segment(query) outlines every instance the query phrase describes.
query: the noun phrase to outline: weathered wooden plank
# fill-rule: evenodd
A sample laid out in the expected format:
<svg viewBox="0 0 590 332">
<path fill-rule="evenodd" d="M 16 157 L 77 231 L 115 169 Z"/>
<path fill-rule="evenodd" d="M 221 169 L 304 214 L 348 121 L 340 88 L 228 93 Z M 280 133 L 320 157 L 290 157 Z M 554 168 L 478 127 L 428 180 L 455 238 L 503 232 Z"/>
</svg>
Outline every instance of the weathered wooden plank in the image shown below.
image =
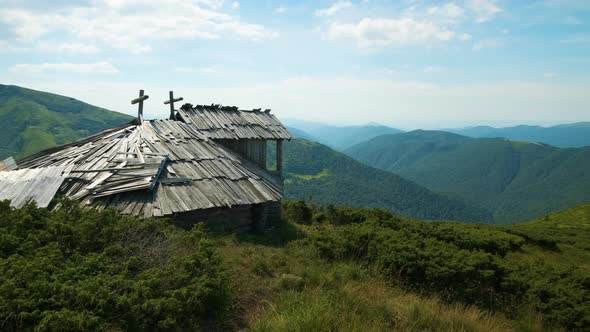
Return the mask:
<svg viewBox="0 0 590 332">
<path fill-rule="evenodd" d="M 71 173 L 87 173 L 106 172 L 116 171 L 120 170 L 120 169 L 116 167 L 113 167 L 109 168 L 104 168 L 88 169 L 84 169 L 72 170 Z M 143 166 L 129 166 L 124 169 L 142 169 L 145 167 Z"/>
</svg>

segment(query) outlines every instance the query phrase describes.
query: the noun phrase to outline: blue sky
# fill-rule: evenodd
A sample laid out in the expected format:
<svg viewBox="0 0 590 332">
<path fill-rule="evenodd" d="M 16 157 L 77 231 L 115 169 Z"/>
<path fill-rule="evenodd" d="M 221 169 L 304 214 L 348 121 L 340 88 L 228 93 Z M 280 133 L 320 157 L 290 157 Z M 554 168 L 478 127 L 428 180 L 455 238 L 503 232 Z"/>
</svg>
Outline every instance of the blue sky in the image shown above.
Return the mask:
<svg viewBox="0 0 590 332">
<path fill-rule="evenodd" d="M 120 0 L 58 1 L 0 0 L 0 83 L 19 85 L 67 95 L 107 108 L 131 114 L 135 112 L 129 102 L 142 87 L 150 96 L 145 111 L 149 117 L 166 116 L 166 107 L 162 102 L 170 89 L 193 104 L 219 103 L 247 108 L 270 108 L 282 118 L 295 118 L 343 124 L 378 122 L 402 128 L 434 128 L 474 125 L 551 124 L 590 120 L 590 0 L 509 1 L 505 0 L 401 1 L 360 0 L 354 1 L 322 1 Z"/>
</svg>

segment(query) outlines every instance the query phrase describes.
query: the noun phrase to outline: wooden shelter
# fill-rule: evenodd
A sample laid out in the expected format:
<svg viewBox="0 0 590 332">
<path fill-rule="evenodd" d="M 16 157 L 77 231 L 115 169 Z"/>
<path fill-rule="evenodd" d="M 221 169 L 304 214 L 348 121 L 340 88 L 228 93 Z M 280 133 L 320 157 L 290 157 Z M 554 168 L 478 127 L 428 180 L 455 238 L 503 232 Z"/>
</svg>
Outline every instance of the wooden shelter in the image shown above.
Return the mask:
<svg viewBox="0 0 590 332">
<path fill-rule="evenodd" d="M 19 207 L 34 199 L 39 206 L 53 208 L 52 197 L 61 196 L 79 200 L 81 205 L 101 210 L 111 206 L 122 213 L 142 217 L 172 216 L 180 225 L 188 227 L 195 222 L 204 221 L 217 228 L 228 229 L 250 228 L 253 223 L 266 224 L 280 218 L 280 203 L 282 196 L 282 140 L 292 138 L 284 126 L 268 111 L 253 110 L 249 111 L 239 110 L 235 107 L 184 105 L 178 112 L 171 105 L 171 115 L 169 119 L 143 121 L 141 102 L 148 98 L 141 93 L 135 101 L 141 105 L 138 119 L 120 127 L 114 128 L 75 142 L 40 152 L 19 161 L 16 170 L 0 171 L 0 199 L 12 199 L 12 206 Z M 277 153 L 276 170 L 267 170 L 267 144 L 269 140 L 276 141 Z"/>
</svg>

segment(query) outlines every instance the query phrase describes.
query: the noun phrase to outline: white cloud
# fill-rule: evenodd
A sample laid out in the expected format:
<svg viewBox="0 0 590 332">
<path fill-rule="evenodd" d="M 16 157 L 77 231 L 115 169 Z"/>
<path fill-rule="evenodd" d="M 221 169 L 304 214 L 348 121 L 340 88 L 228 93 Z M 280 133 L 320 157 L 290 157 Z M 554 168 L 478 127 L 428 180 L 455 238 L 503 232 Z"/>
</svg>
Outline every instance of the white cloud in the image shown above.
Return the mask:
<svg viewBox="0 0 590 332">
<path fill-rule="evenodd" d="M 240 5 L 241 4 L 237 1 L 233 1 L 235 2 L 232 2 L 231 7 L 234 9 L 239 9 Z"/>
<path fill-rule="evenodd" d="M 9 43 L 8 41 L 0 40 L 0 54 L 5 53 L 18 53 L 29 52 L 32 50 L 28 47 L 25 47 L 14 44 Z"/>
<path fill-rule="evenodd" d="M 73 42 L 72 43 L 64 42 L 53 42 L 40 41 L 36 43 L 19 42 L 3 40 L 0 40 L 0 53 L 21 53 L 26 52 L 57 53 L 71 55 L 90 55 L 99 53 L 101 50 L 97 47 L 93 45 Z"/>
<path fill-rule="evenodd" d="M 193 67 L 179 66 L 174 68 L 175 71 L 179 73 L 195 73 L 207 75 L 217 75 L 222 73 L 226 71 L 222 66 L 218 66 L 214 65 L 216 66 L 197 67 Z"/>
<path fill-rule="evenodd" d="M 235 16 L 222 12 L 222 1 L 208 0 L 164 0 L 156 2 L 148 0 L 96 0 L 87 5 L 72 6 L 44 12 L 19 9 L 0 9 L 0 22 L 6 25 L 17 40 L 35 41 L 50 33 L 58 33 L 71 39 L 70 43 L 84 42 L 99 46 L 140 52 L 149 51 L 153 41 L 171 39 L 217 39 L 225 37 L 241 38 L 254 41 L 275 38 L 278 34 L 259 24 L 248 23 Z"/>
<path fill-rule="evenodd" d="M 332 16 L 341 10 L 349 8 L 353 6 L 352 2 L 348 1 L 340 1 L 335 3 L 331 6 L 327 8 L 321 9 L 319 9 L 315 11 L 315 15 L 319 17 L 325 17 Z"/>
<path fill-rule="evenodd" d="M 36 74 L 50 72 L 80 74 L 116 74 L 118 71 L 110 62 L 98 62 L 96 63 L 53 63 L 31 64 L 18 64 L 10 68 L 11 71 L 20 74 Z"/>
<path fill-rule="evenodd" d="M 18 39 L 22 41 L 34 40 L 48 32 L 50 28 L 49 20 L 37 21 L 38 15 L 26 11 L 14 9 L 0 9 L 0 23 L 3 23 L 12 28 L 12 31 L 16 37 Z"/>
<path fill-rule="evenodd" d="M 441 17 L 445 19 L 452 20 L 456 19 L 460 17 L 464 14 L 465 10 L 461 7 L 452 2 L 439 6 L 432 6 L 427 9 L 427 13 L 432 16 L 437 16 Z"/>
<path fill-rule="evenodd" d="M 497 4 L 497 0 L 467 0 L 467 6 L 473 11 L 476 16 L 476 21 L 481 23 L 488 21 L 493 18 L 493 16 L 503 11 Z"/>
<path fill-rule="evenodd" d="M 483 40 L 477 41 L 473 46 L 473 50 L 479 50 L 489 48 L 498 48 L 502 46 L 502 44 L 499 40 L 493 39 L 485 39 Z"/>
<path fill-rule="evenodd" d="M 41 42 L 37 45 L 37 49 L 43 52 L 53 52 L 73 54 L 84 54 L 84 55 L 100 53 L 100 49 L 93 45 L 84 44 L 80 43 L 57 43 Z"/>
<path fill-rule="evenodd" d="M 195 72 L 194 68 L 190 67 L 180 66 L 176 67 L 175 66 L 174 70 L 179 73 L 191 73 Z"/>
<path fill-rule="evenodd" d="M 462 33 L 464 34 L 461 34 L 458 38 L 463 41 L 466 41 L 471 39 L 472 37 L 471 35 L 467 33 Z"/>
<path fill-rule="evenodd" d="M 382 18 L 365 18 L 355 24 L 341 23 L 333 23 L 328 27 L 327 37 L 331 39 L 346 38 L 355 40 L 360 47 L 380 47 L 410 45 L 417 45 L 430 46 L 455 39 L 457 36 L 454 32 L 444 27 L 428 21 L 419 21 L 412 18 L 402 18 L 398 19 Z"/>
<path fill-rule="evenodd" d="M 283 7 L 279 7 L 274 10 L 277 13 L 282 14 L 286 12 L 287 10 L 287 8 Z"/>
</svg>

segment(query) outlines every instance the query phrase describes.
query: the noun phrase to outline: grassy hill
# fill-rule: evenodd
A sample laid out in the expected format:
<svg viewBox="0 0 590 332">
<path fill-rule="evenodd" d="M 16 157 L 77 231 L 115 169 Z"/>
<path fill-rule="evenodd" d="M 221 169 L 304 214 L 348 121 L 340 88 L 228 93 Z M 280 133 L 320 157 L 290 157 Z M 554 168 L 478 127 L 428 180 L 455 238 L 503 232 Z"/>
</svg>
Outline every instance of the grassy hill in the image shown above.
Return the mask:
<svg viewBox="0 0 590 332">
<path fill-rule="evenodd" d="M 495 221 L 502 223 L 516 222 L 533 218 L 548 212 L 574 206 L 590 200 L 590 147 L 563 149 L 543 144 L 522 142 L 500 139 L 485 138 L 475 139 L 450 133 L 437 131 L 414 131 L 408 133 L 393 135 L 385 135 L 355 146 L 345 151 L 349 155 L 371 166 L 393 172 L 435 191 L 443 192 L 479 205 L 488 210 L 493 212 Z"/>
<path fill-rule="evenodd" d="M 503 128 L 498 128 L 486 126 L 482 126 L 460 129 L 449 129 L 450 132 L 472 137 L 501 137 L 516 140 L 535 142 L 540 142 L 559 147 L 575 147 L 590 146 L 590 122 L 581 122 L 577 123 L 567 124 L 549 127 L 533 126 L 527 126 L 523 125 Z"/>
<path fill-rule="evenodd" d="M 528 244 L 524 246 L 522 251 L 513 253 L 518 259 L 522 259 L 526 257 L 533 257 L 537 260 L 550 261 L 563 268 L 567 269 L 568 266 L 576 266 L 590 275 L 590 204 L 585 204 L 574 208 L 552 213 L 528 222 L 520 223 L 510 226 L 509 231 L 527 239 Z"/>
<path fill-rule="evenodd" d="M 286 220 L 267 229 L 247 234 L 210 233 L 200 226 L 186 232 L 161 219 L 140 220 L 121 216 L 111 210 L 100 212 L 80 209 L 76 203 L 65 202 L 61 210 L 50 212 L 30 206 L 20 210 L 10 208 L 8 202 L 0 202 L 0 306 L 2 330 L 121 330 L 310 331 L 536 331 L 588 330 L 590 326 L 590 279 L 586 269 L 589 263 L 590 204 L 510 227 L 449 222 L 425 222 L 401 218 L 381 210 L 310 206 L 302 202 L 285 202 L 284 208 Z"/>
<path fill-rule="evenodd" d="M 329 146 L 340 151 L 359 143 L 366 141 L 378 136 L 388 134 L 394 134 L 403 132 L 402 130 L 380 125 L 363 125 L 359 126 L 325 126 L 308 130 L 306 132 L 310 134 L 313 140 Z"/>
<path fill-rule="evenodd" d="M 314 202 L 329 204 L 384 208 L 402 215 L 427 219 L 441 219 L 485 222 L 491 219 L 490 213 L 482 209 L 456 199 L 452 199 L 436 193 L 394 174 L 367 166 L 324 145 L 309 141 L 296 139 L 285 144 L 284 157 L 286 175 L 285 186 L 285 195 L 287 199 L 307 199 L 312 196 Z"/>
<path fill-rule="evenodd" d="M 20 158 L 44 149 L 67 143 L 111 127 L 125 123 L 131 120 L 130 116 L 93 106 L 69 97 L 8 85 L 0 85 L 0 122 L 2 126 L 0 133 L 0 159 L 10 156 Z"/>
</svg>

